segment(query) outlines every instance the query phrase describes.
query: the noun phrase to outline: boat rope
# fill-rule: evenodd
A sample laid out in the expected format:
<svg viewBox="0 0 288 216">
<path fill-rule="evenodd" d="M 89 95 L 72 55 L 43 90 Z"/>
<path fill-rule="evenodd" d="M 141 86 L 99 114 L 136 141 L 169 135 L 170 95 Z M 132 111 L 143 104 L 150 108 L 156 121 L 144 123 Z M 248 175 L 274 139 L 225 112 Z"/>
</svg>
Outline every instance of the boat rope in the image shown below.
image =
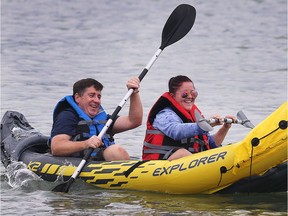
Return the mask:
<svg viewBox="0 0 288 216">
<path fill-rule="evenodd" d="M 228 170 L 225 166 L 221 166 L 220 169 L 220 177 L 217 187 L 219 186 L 222 180 L 222 178 L 223 174 L 231 170 L 234 166 L 234 165 L 229 169 Z"/>
<path fill-rule="evenodd" d="M 252 150 L 251 148 L 250 163 L 250 180 L 252 177 L 252 165 L 253 155 L 254 147 L 258 146 L 259 145 L 261 140 L 267 137 L 275 132 L 280 129 L 284 130 L 287 129 L 288 123 L 288 121 L 285 120 L 281 120 L 278 125 L 278 128 L 277 128 L 269 133 L 260 138 L 256 137 L 255 137 L 251 140 Z"/>
<path fill-rule="evenodd" d="M 288 121 L 284 120 L 281 120 L 278 125 L 279 125 L 278 128 L 277 128 L 269 133 L 260 138 L 258 138 L 256 137 L 251 140 L 252 147 L 258 146 L 260 142 L 261 139 L 263 139 L 277 131 L 278 129 L 282 129 L 283 130 L 287 128 L 288 122 Z"/>
<path fill-rule="evenodd" d="M 252 165 L 253 155 L 254 147 L 258 146 L 261 140 L 274 133 L 275 132 L 280 129 L 284 130 L 287 129 L 288 123 L 288 121 L 284 120 L 281 120 L 278 125 L 278 126 L 279 127 L 272 131 L 260 138 L 254 137 L 251 141 L 252 146 L 250 158 L 250 172 L 249 176 L 251 180 L 252 178 Z M 220 178 L 217 186 L 219 186 L 222 180 L 222 178 L 223 174 L 231 170 L 234 166 L 234 165 L 229 169 L 228 170 L 225 166 L 221 166 L 220 169 Z"/>
</svg>

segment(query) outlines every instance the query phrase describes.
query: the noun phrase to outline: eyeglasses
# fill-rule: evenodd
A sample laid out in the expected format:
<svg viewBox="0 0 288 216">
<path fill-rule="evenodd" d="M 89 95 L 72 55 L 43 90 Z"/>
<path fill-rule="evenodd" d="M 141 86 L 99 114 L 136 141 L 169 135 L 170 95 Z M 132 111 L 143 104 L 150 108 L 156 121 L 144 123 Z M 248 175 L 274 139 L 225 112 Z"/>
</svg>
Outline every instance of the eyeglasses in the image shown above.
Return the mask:
<svg viewBox="0 0 288 216">
<path fill-rule="evenodd" d="M 196 89 L 195 90 L 191 90 L 190 93 L 191 96 L 195 98 L 198 96 L 198 93 Z M 189 94 L 188 92 L 183 92 L 181 96 L 183 99 L 187 98 Z"/>
</svg>

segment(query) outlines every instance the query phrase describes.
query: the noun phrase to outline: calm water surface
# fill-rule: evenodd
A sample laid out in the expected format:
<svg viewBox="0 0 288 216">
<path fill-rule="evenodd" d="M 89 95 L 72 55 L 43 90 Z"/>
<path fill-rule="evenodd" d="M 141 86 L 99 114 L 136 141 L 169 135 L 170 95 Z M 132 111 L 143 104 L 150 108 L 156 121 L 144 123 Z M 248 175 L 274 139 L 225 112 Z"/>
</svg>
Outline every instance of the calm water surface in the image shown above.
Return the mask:
<svg viewBox="0 0 288 216">
<path fill-rule="evenodd" d="M 155 101 L 167 88 L 167 83 L 170 77 L 180 74 L 186 75 L 192 78 L 199 92 L 197 104 L 206 116 L 217 113 L 221 115 L 234 114 L 242 110 L 255 125 L 263 120 L 287 100 L 287 2 L 283 0 L 270 1 L 266 0 L 206 1 L 125 0 L 121 1 L 65 0 L 60 1 L 26 0 L 1 1 L 1 118 L 7 110 L 15 110 L 23 113 L 33 126 L 44 134 L 49 135 L 52 122 L 52 111 L 56 103 L 64 96 L 70 94 L 73 83 L 81 78 L 94 77 L 105 85 L 102 103 L 109 113 L 113 112 L 126 93 L 125 83 L 130 77 L 139 75 L 160 45 L 162 28 L 171 12 L 179 3 L 189 3 L 197 9 L 196 21 L 190 33 L 180 41 L 166 48 L 144 79 L 141 85 L 141 93 L 144 109 L 144 124 L 149 110 Z M 41 181 L 25 169 L 19 163 L 15 163 L 16 170 L 5 170 L 1 163 L 1 215 L 287 215 L 287 193 L 265 194 L 217 195 L 174 195 L 129 191 L 113 191 L 101 190 L 76 182 L 70 193 L 66 194 L 53 193 L 49 190 L 52 186 Z M 132 156 L 140 157 L 145 125 L 136 129 L 116 136 L 117 142 L 123 144 Z M 224 143 L 237 142 L 245 137 L 250 130 L 239 125 L 234 125 Z M 128 102 L 120 113 L 128 113 Z"/>
</svg>

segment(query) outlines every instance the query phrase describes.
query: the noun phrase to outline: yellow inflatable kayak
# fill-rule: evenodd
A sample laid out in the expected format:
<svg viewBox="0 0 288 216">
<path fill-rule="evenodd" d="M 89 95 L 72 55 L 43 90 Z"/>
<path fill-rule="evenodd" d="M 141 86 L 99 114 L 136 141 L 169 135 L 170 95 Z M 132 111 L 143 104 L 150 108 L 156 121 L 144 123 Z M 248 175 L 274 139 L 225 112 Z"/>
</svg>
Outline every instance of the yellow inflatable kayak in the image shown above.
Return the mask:
<svg viewBox="0 0 288 216">
<path fill-rule="evenodd" d="M 287 191 L 287 139 L 288 105 L 286 101 L 283 105 L 257 126 L 240 142 L 196 154 L 173 161 L 162 160 L 148 161 L 135 160 L 125 161 L 93 161 L 87 162 L 79 176 L 85 182 L 100 188 L 152 191 L 175 194 L 203 194 L 249 192 L 268 192 Z M 6 167 L 15 160 L 24 162 L 31 171 L 47 181 L 56 181 L 60 175 L 65 182 L 73 174 L 81 159 L 68 157 L 53 157 L 47 151 L 47 137 L 34 130 L 22 114 L 8 110 L 4 116 L 1 123 L 2 162 Z"/>
</svg>

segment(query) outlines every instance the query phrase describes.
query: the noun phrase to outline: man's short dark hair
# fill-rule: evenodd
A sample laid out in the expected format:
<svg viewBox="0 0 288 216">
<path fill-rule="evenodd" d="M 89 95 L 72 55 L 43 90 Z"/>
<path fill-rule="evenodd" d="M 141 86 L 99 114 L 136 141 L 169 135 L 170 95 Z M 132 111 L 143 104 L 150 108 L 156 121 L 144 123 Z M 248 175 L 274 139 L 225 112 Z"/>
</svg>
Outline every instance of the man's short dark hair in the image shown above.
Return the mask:
<svg viewBox="0 0 288 216">
<path fill-rule="evenodd" d="M 79 95 L 83 95 L 84 92 L 86 88 L 93 86 L 96 90 L 101 91 L 102 91 L 103 87 L 104 87 L 101 83 L 96 80 L 92 78 L 85 78 L 87 79 L 82 79 L 74 83 L 73 88 L 73 95 L 74 97 L 77 92 Z"/>
</svg>

